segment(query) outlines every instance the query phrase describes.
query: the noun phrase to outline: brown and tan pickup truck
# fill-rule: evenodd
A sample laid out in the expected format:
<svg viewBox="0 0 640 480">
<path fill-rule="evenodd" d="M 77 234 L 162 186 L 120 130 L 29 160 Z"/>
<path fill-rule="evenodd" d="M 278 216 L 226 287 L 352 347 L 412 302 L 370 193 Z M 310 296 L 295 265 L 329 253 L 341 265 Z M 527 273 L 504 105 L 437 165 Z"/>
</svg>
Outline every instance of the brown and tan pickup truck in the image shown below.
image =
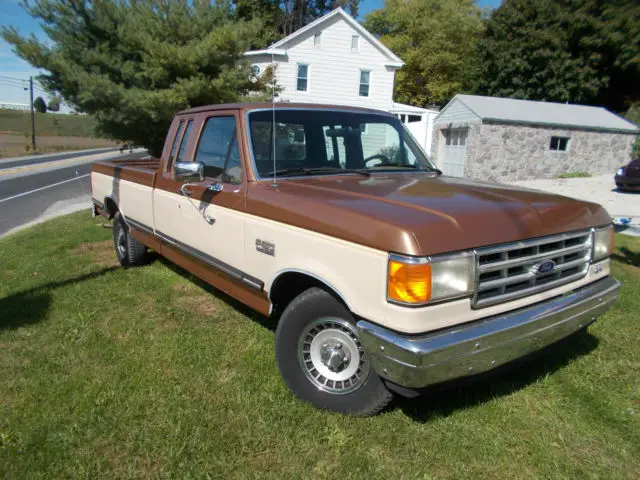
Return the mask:
<svg viewBox="0 0 640 480">
<path fill-rule="evenodd" d="M 524 356 L 588 326 L 616 300 L 620 284 L 609 274 L 613 237 L 610 217 L 600 205 L 496 184 L 484 184 L 441 175 L 396 117 L 384 112 L 346 107 L 288 104 L 228 104 L 182 110 L 173 121 L 160 159 L 124 162 L 110 161 L 95 163 L 91 177 L 94 213 L 113 218 L 115 251 L 122 266 L 142 264 L 149 248 L 261 313 L 278 318 L 275 347 L 278 368 L 287 386 L 298 397 L 322 408 L 362 415 L 378 413 L 392 399 L 392 392 L 411 395 L 430 385 L 485 372 Z"/>
</svg>

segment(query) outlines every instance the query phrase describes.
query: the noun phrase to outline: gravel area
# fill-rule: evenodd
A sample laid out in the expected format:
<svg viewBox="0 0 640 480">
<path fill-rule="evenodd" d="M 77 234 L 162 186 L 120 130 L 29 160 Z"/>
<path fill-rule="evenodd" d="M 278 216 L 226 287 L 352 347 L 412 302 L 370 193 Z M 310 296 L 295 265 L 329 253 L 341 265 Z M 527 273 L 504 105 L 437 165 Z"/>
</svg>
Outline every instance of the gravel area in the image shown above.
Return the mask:
<svg viewBox="0 0 640 480">
<path fill-rule="evenodd" d="M 558 179 L 546 179 L 512 182 L 510 184 L 548 192 L 598 203 L 605 207 L 609 214 L 613 217 L 631 217 L 635 221 L 640 220 L 640 193 L 630 192 L 621 192 L 617 190 L 612 174 L 586 178 Z"/>
</svg>

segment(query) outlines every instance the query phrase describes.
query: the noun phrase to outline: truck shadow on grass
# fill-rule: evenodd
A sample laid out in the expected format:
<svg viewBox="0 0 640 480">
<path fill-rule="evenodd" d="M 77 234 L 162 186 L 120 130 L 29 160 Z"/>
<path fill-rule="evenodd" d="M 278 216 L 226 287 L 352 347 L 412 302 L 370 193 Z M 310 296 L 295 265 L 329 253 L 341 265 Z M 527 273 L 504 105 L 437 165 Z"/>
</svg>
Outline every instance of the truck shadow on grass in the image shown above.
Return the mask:
<svg viewBox="0 0 640 480">
<path fill-rule="evenodd" d="M 613 253 L 612 258 L 615 261 L 617 261 L 623 264 L 631 265 L 635 267 L 640 267 L 640 252 L 636 252 L 629 249 L 623 246 L 619 251 L 623 254 L 621 255 L 617 253 Z"/>
<path fill-rule="evenodd" d="M 79 276 L 56 282 L 52 282 L 41 285 L 28 290 L 16 293 L 0 299 L 0 330 L 10 330 L 37 323 L 46 317 L 52 302 L 51 291 L 69 285 L 82 282 L 96 278 L 116 269 L 118 267 L 111 267 L 109 268 L 104 268 L 95 272 Z"/>
<path fill-rule="evenodd" d="M 154 252 L 150 252 L 150 262 L 158 261 L 171 270 L 190 282 L 196 285 L 212 296 L 227 304 L 245 316 L 267 329 L 275 332 L 277 325 L 277 319 L 265 316 L 260 314 L 241 302 L 228 295 L 222 291 L 217 289 L 198 277 L 194 275 L 186 270 Z"/>
<path fill-rule="evenodd" d="M 566 366 L 576 359 L 592 352 L 599 344 L 599 339 L 584 329 L 531 355 L 490 372 L 425 389 L 422 396 L 414 398 L 399 398 L 395 403 L 407 416 L 419 422 L 428 422 L 437 418 L 446 417 L 457 411 L 480 405 L 490 400 L 511 394 L 541 380 Z"/>
</svg>

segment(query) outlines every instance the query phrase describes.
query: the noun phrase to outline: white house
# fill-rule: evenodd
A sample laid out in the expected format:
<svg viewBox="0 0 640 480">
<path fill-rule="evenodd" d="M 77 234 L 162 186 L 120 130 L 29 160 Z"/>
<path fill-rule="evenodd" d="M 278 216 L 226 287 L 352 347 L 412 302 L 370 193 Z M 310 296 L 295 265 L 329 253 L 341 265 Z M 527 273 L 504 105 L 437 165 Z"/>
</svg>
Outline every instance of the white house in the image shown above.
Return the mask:
<svg viewBox="0 0 640 480">
<path fill-rule="evenodd" d="M 252 62 L 254 74 L 261 75 L 270 65 L 275 65 L 276 81 L 281 90 L 277 101 L 286 102 L 323 103 L 373 108 L 392 112 L 402 120 L 426 151 L 430 151 L 432 123 L 438 112 L 395 103 L 393 99 L 395 72 L 405 64 L 390 50 L 341 8 L 336 9 L 263 50 L 248 51 L 244 54 Z"/>
</svg>

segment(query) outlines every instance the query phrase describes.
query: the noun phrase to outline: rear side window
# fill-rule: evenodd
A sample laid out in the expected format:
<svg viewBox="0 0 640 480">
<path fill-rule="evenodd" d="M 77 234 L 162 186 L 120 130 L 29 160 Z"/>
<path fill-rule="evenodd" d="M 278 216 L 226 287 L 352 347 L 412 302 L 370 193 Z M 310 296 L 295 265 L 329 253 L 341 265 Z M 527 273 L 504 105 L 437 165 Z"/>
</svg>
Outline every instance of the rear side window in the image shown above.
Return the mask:
<svg viewBox="0 0 640 480">
<path fill-rule="evenodd" d="M 184 125 L 184 121 L 180 121 L 174 139 L 171 149 L 170 154 L 168 161 L 167 170 L 170 170 L 174 160 L 179 140 L 180 140 L 182 132 Z"/>
<path fill-rule="evenodd" d="M 241 183 L 242 170 L 237 140 L 235 116 L 224 117 L 212 117 L 207 120 L 203 129 L 196 152 L 195 161 L 204 163 L 204 177 L 215 178 L 220 178 L 224 181 L 235 183 Z"/>
<path fill-rule="evenodd" d="M 184 152 L 188 143 L 192 125 L 193 121 L 189 120 L 186 127 L 181 143 L 179 148 L 177 157 L 176 161 L 180 162 L 184 161 Z"/>
</svg>

